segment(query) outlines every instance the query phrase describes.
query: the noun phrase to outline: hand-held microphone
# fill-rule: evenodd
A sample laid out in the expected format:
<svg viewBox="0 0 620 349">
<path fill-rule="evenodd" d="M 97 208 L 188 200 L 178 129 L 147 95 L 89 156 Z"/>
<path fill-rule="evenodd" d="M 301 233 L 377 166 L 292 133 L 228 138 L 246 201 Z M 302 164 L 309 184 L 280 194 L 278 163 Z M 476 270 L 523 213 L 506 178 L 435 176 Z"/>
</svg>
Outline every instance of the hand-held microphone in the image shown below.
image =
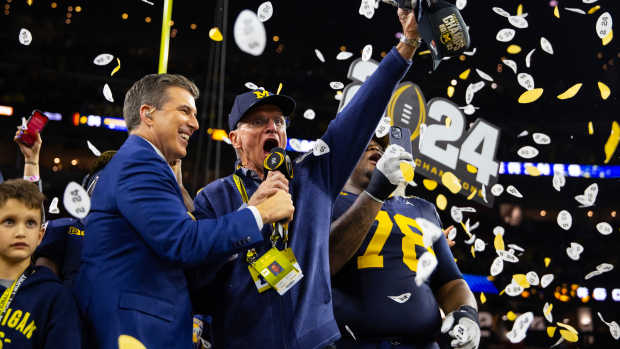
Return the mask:
<svg viewBox="0 0 620 349">
<path fill-rule="evenodd" d="M 279 147 L 276 147 L 271 150 L 271 152 L 265 159 L 263 164 L 264 166 L 264 174 L 266 178 L 269 171 L 278 171 L 284 174 L 285 178 L 290 181 L 293 177 L 292 161 L 291 161 L 290 157 L 286 154 L 285 150 Z M 279 233 L 281 238 L 287 239 L 288 225 L 283 219 L 275 224 L 275 228 Z"/>
</svg>

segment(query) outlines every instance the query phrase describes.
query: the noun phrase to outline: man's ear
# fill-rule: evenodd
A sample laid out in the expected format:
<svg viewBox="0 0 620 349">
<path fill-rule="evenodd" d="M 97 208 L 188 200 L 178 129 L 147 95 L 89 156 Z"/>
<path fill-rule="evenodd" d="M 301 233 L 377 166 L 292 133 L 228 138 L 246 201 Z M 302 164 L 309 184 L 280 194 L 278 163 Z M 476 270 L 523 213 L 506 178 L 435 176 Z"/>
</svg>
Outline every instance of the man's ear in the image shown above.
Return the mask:
<svg viewBox="0 0 620 349">
<path fill-rule="evenodd" d="M 155 108 L 149 105 L 143 104 L 140 108 L 140 115 L 141 123 L 143 123 L 148 126 L 151 126 L 153 123 L 153 118 L 152 114 L 155 110 Z"/>
<path fill-rule="evenodd" d="M 232 130 L 234 131 L 230 131 L 228 137 L 230 139 L 232 147 L 239 150 L 240 150 L 242 145 L 241 138 L 237 130 Z"/>
<path fill-rule="evenodd" d="M 41 226 L 38 236 L 37 245 L 38 247 L 42 241 L 43 238 L 47 227 Z"/>
</svg>

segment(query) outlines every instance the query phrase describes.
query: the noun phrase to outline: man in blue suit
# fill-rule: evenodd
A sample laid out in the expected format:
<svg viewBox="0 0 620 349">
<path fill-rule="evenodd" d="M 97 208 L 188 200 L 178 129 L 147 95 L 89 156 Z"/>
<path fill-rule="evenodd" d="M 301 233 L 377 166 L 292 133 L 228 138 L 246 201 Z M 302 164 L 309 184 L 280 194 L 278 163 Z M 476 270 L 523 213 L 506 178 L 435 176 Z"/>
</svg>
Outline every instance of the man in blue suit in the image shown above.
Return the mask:
<svg viewBox="0 0 620 349">
<path fill-rule="evenodd" d="M 86 231 L 82 255 L 82 264 L 74 285 L 74 289 L 87 331 L 88 348 L 119 348 L 119 337 L 132 336 L 150 349 L 163 348 L 190 348 L 192 344 L 192 325 L 191 306 L 183 269 L 202 263 L 213 257 L 224 257 L 263 241 L 261 230 L 263 225 L 292 217 L 294 208 L 289 194 L 281 190 L 262 201 L 215 219 L 196 220 L 183 204 L 182 194 L 170 164 L 185 156 L 189 138 L 198 128 L 195 103 L 198 93 L 197 86 L 183 76 L 167 74 L 143 76 L 126 94 L 123 113 L 130 136 L 101 173 L 91 199 L 91 210 L 86 220 Z"/>
</svg>

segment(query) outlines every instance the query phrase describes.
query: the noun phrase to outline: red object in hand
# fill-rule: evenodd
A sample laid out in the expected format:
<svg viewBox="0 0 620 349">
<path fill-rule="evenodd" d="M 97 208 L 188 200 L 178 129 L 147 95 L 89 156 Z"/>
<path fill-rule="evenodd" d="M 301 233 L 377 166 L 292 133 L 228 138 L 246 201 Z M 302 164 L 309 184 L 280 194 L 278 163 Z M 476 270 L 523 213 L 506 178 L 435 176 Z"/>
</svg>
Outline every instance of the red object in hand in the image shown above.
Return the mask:
<svg viewBox="0 0 620 349">
<path fill-rule="evenodd" d="M 25 131 L 24 129 L 19 137 L 21 142 L 29 146 L 33 146 L 37 138 L 37 133 L 41 132 L 43 128 L 44 128 L 48 121 L 48 117 L 44 115 L 41 111 L 35 109 L 32 113 L 27 122 L 27 127 Z"/>
</svg>

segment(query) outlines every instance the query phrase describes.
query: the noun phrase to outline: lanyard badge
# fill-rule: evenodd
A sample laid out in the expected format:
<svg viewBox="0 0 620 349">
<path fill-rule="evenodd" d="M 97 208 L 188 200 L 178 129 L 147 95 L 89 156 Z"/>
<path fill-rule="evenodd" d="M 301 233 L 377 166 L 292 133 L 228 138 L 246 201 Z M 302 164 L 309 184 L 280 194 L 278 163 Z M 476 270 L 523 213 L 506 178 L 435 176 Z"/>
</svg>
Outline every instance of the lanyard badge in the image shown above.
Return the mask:
<svg viewBox="0 0 620 349">
<path fill-rule="evenodd" d="M 248 266 L 251 275 L 260 294 L 269 288 L 259 279 L 258 274 L 265 280 L 268 285 L 273 288 L 281 295 L 285 293 L 298 282 L 303 278 L 303 274 L 299 268 L 294 266 L 292 262 L 289 260 L 289 256 L 293 254 L 290 250 L 290 255 L 273 247 L 253 263 Z"/>
</svg>

